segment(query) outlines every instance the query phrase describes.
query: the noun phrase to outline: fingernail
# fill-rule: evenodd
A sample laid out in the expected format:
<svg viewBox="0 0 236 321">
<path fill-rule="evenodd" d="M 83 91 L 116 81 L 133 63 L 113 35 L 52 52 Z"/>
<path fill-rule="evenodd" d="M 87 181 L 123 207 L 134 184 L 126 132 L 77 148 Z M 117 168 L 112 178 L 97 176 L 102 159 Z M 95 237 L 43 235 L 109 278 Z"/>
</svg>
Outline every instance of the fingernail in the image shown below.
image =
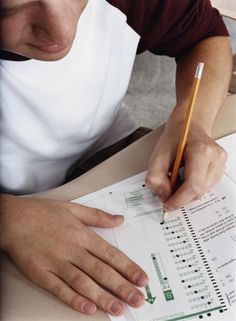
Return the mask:
<svg viewBox="0 0 236 321">
<path fill-rule="evenodd" d="M 147 276 L 141 273 L 141 275 L 139 272 L 135 274 L 133 278 L 133 281 L 139 286 L 144 286 L 148 283 L 148 279 Z"/>
<path fill-rule="evenodd" d="M 143 299 L 143 295 L 142 295 L 139 293 L 138 293 L 133 292 L 129 294 L 128 299 L 131 304 L 136 305 L 140 305 L 142 303 Z"/>
<path fill-rule="evenodd" d="M 112 304 L 110 308 L 110 311 L 115 314 L 119 314 L 123 308 L 123 306 L 119 303 L 116 302 L 112 303 Z"/>
<path fill-rule="evenodd" d="M 84 302 L 86 303 L 82 304 L 81 309 L 84 313 L 88 314 L 92 314 L 96 312 L 96 308 L 95 304 L 88 302 Z"/>
<path fill-rule="evenodd" d="M 121 219 L 119 220 L 124 219 L 124 216 L 122 215 L 114 215 L 112 216 L 116 219 Z"/>
</svg>

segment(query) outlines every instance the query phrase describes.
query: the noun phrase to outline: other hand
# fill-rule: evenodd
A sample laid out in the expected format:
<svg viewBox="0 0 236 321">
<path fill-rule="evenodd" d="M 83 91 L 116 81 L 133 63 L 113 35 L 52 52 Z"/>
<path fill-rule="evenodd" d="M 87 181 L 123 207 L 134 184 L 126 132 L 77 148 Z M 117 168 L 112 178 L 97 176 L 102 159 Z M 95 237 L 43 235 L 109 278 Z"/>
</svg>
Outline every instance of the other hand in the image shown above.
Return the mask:
<svg viewBox="0 0 236 321">
<path fill-rule="evenodd" d="M 134 307 L 140 307 L 144 302 L 144 296 L 135 286 L 145 286 L 148 281 L 146 273 L 118 249 L 112 246 L 96 234 L 88 226 L 111 228 L 118 226 L 123 223 L 123 217 L 119 215 L 110 215 L 100 210 L 89 208 L 75 203 L 25 198 L 6 195 L 2 197 L 1 232 L 0 243 L 3 250 L 7 252 L 22 272 L 33 282 L 49 291 L 61 300 L 77 310 L 85 314 L 94 314 L 98 307 L 104 311 L 114 316 L 121 315 L 124 310 L 125 302 Z"/>
</svg>

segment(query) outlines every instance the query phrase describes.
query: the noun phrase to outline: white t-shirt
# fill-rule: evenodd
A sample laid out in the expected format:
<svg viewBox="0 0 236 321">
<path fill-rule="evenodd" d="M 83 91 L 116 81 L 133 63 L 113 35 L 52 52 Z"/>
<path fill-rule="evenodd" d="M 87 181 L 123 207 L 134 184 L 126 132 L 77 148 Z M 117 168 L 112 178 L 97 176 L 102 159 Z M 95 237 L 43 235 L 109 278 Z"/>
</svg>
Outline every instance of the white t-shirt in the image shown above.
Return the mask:
<svg viewBox="0 0 236 321">
<path fill-rule="evenodd" d="M 127 89 L 140 36 L 127 24 L 125 15 L 119 10 L 104 0 L 90 0 L 79 20 L 76 37 L 72 48 L 68 55 L 61 60 L 53 62 L 44 62 L 31 59 L 24 61 L 1 61 L 1 150 L 0 165 L 1 173 L 0 177 L 2 190 L 14 194 L 27 194 L 47 190 L 60 184 L 64 181 L 67 170 L 78 158 L 84 158 L 103 148 L 116 142 L 133 132 L 138 127 L 129 117 L 128 113 L 122 101 Z"/>
<path fill-rule="evenodd" d="M 3 191 L 14 193 L 31 193 L 49 189 L 63 182 L 68 168 L 78 159 L 84 159 L 95 152 L 121 139 L 134 131 L 137 127 L 130 119 L 122 101 L 127 89 L 136 52 L 138 53 L 148 50 L 155 54 L 166 55 L 178 58 L 183 55 L 198 42 L 210 36 L 228 36 L 227 31 L 218 11 L 211 7 L 210 1 L 204 1 L 122 0 L 90 0 L 79 21 L 75 42 L 70 52 L 64 59 L 54 62 L 42 62 L 33 60 L 23 61 L 1 61 L 0 101 L 1 105 L 1 135 L 0 182 Z M 0 57 L 7 59 L 5 54 L 0 49 Z"/>
</svg>

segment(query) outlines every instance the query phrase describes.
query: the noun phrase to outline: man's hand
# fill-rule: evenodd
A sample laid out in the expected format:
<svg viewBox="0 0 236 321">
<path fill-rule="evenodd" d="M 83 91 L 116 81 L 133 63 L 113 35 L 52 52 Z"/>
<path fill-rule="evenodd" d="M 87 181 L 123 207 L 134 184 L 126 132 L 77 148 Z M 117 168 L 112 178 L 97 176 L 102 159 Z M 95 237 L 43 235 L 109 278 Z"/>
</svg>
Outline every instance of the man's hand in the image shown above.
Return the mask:
<svg viewBox="0 0 236 321">
<path fill-rule="evenodd" d="M 153 192 L 157 193 L 159 197 L 165 204 L 165 209 L 168 211 L 179 208 L 192 201 L 201 198 L 203 194 L 207 192 L 220 178 L 224 173 L 227 156 L 226 152 L 207 135 L 203 130 L 192 124 L 187 143 L 184 156 L 184 181 L 172 195 L 169 173 L 172 169 L 176 154 L 183 122 L 174 122 L 170 119 L 167 123 L 164 131 L 158 143 L 150 160 L 148 171 L 146 178 L 146 183 Z"/>
<path fill-rule="evenodd" d="M 165 204 L 166 211 L 178 208 L 191 201 L 199 198 L 217 182 L 224 173 L 226 160 L 226 152 L 210 138 L 212 128 L 216 117 L 225 98 L 227 91 L 232 68 L 232 54 L 228 37 L 210 37 L 199 42 L 180 57 L 178 57 L 176 76 L 176 105 L 171 114 L 166 124 L 165 129 L 159 141 L 151 158 L 146 179 L 146 183 L 152 190 L 158 194 L 160 198 Z M 185 179 L 184 183 L 176 191 L 172 196 L 170 181 L 168 174 L 172 169 L 176 154 L 185 115 L 187 109 L 196 67 L 199 62 L 204 62 L 205 66 L 194 109 L 184 156 L 184 163 L 185 169 L 184 173 Z"/>
<path fill-rule="evenodd" d="M 22 198 L 5 195 L 1 199 L 1 213 L 0 217 L 1 227 L 1 233 L 0 242 L 1 248 L 7 252 L 22 272 L 31 280 L 38 285 L 46 289 L 78 311 L 87 314 L 93 314 L 98 307 L 114 316 L 121 315 L 124 309 L 125 302 L 134 307 L 140 307 L 144 301 L 143 294 L 135 286 L 146 286 L 148 279 L 145 272 L 120 251 L 106 242 L 91 230 L 88 226 L 111 228 L 118 226 L 123 222 L 123 217 L 119 215 L 110 215 L 102 211 L 71 203 L 55 201 Z"/>
</svg>

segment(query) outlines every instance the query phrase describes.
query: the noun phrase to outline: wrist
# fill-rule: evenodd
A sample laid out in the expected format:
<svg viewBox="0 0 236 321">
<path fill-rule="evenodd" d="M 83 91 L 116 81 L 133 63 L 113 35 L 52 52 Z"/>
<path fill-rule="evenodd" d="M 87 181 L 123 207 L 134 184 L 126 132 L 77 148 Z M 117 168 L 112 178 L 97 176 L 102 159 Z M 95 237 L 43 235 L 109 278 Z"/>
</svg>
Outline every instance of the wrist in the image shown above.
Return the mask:
<svg viewBox="0 0 236 321">
<path fill-rule="evenodd" d="M 194 131 L 195 129 L 199 132 L 201 132 L 207 135 L 207 136 L 211 136 L 211 133 L 214 122 L 214 118 L 209 116 L 208 114 L 204 113 L 200 114 L 199 112 L 197 113 L 193 113 L 193 114 L 190 126 L 190 130 L 191 132 L 194 127 Z M 174 109 L 172 111 L 167 121 L 167 126 L 171 126 L 174 128 L 178 128 L 180 129 L 180 131 L 183 126 L 187 110 L 187 105 L 176 105 Z"/>
</svg>

